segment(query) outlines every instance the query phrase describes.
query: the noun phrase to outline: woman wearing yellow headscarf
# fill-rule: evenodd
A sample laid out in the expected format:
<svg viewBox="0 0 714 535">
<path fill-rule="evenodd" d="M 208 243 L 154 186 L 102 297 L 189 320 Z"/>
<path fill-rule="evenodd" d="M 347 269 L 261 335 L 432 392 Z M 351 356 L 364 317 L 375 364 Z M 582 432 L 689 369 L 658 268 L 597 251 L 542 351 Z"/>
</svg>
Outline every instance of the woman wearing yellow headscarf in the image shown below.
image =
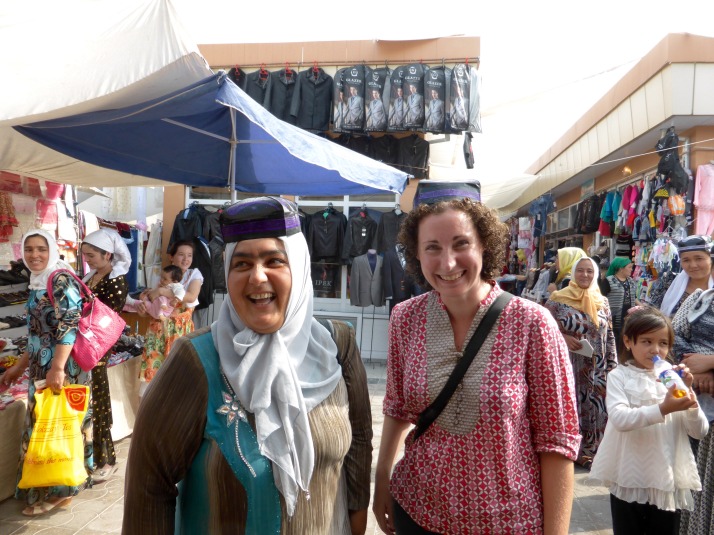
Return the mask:
<svg viewBox="0 0 714 535">
<path fill-rule="evenodd" d="M 570 278 L 572 269 L 576 263 L 582 258 L 587 257 L 587 253 L 583 249 L 576 247 L 566 247 L 558 250 L 557 254 L 556 265 L 558 270 L 558 274 L 555 281 L 558 286 L 558 289 L 562 289 L 562 287 L 567 286 L 567 280 L 565 284 L 561 284 L 566 278 Z"/>
<path fill-rule="evenodd" d="M 612 317 L 607 299 L 600 292 L 597 282 L 599 274 L 597 263 L 586 256 L 575 261 L 572 267 L 572 278 L 566 288 L 553 292 L 545 305 L 557 321 L 569 349 L 578 400 L 579 423 L 582 440 L 577 462 L 589 469 L 603 435 L 607 421 L 605 398 L 607 373 L 617 365 L 617 358 L 614 335 L 612 329 Z M 592 348 L 592 354 L 587 354 L 582 341 L 587 341 Z"/>
</svg>

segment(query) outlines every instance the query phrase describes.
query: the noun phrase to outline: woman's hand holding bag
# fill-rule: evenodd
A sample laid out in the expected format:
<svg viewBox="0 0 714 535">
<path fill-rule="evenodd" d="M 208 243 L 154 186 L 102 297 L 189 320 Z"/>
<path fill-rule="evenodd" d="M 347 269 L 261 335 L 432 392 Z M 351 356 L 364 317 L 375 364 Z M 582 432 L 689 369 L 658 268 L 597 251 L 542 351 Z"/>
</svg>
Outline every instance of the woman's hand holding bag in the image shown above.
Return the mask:
<svg viewBox="0 0 714 535">
<path fill-rule="evenodd" d="M 35 393 L 35 406 L 34 410 L 35 420 L 27 451 L 24 457 L 21 479 L 17 487 L 24 489 L 29 488 L 55 486 L 79 486 L 89 477 L 84 464 L 84 446 L 81 425 L 88 409 L 89 397 L 89 385 L 69 385 L 62 388 L 60 394 L 54 394 L 50 388 Z"/>
</svg>

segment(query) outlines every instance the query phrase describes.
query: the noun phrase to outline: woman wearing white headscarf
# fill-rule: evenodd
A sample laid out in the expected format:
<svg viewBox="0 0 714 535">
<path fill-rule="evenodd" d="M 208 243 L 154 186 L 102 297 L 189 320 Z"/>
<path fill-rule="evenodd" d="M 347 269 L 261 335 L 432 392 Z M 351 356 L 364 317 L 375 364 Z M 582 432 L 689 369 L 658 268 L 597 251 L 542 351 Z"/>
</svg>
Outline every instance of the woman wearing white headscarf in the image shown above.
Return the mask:
<svg viewBox="0 0 714 535">
<path fill-rule="evenodd" d="M 131 264 L 131 256 L 125 242 L 115 230 L 101 229 L 87 235 L 81 246 L 81 252 L 90 269 L 83 280 L 100 300 L 116 312 L 121 312 L 128 294 L 128 285 L 125 278 Z M 106 365 L 111 354 L 111 350 L 100 360 L 92 371 L 92 411 L 94 463 L 93 482 L 98 483 L 104 481 L 116 471 L 116 457 L 111 432 L 112 423 L 111 400 Z"/>
<path fill-rule="evenodd" d="M 220 220 L 226 244 L 225 263 L 228 296 L 211 331 L 201 330 L 179 339 L 144 395 L 134 429 L 127 467 L 123 534 L 212 533 L 343 535 L 365 533 L 371 461 L 371 421 L 366 376 L 351 329 L 337 320 L 325 326 L 313 318 L 313 290 L 310 278 L 310 259 L 295 205 L 280 198 L 262 197 L 244 200 L 224 210 Z"/>
<path fill-rule="evenodd" d="M 607 374 L 617 366 L 617 355 L 614 334 L 612 328 L 612 316 L 607 298 L 601 295 L 597 282 L 599 278 L 599 269 L 597 263 L 587 256 L 576 261 L 572 267 L 572 278 L 565 288 L 552 293 L 544 306 L 549 310 L 557 322 L 569 349 L 578 400 L 578 410 L 580 430 L 582 437 L 577 463 L 589 469 L 604 434 L 607 421 L 607 414 L 605 401 Z M 582 340 L 586 340 L 593 349 L 591 356 L 581 354 L 583 347 Z"/>
<path fill-rule="evenodd" d="M 58 274 L 51 279 L 55 304 L 54 308 L 47 294 L 47 285 L 53 272 L 58 269 L 72 270 L 70 266 L 59 259 L 59 251 L 54 237 L 45 231 L 37 229 L 25 233 L 22 241 L 23 261 L 30 271 L 29 296 L 26 304 L 29 327 L 27 349 L 16 365 L 7 370 L 1 379 L 3 383 L 9 384 L 21 376 L 29 365 L 28 404 L 23 435 L 18 480 L 21 480 L 23 461 L 35 423 L 35 405 L 36 381 L 45 380 L 47 387 L 58 393 L 65 384 L 90 384 L 90 374 L 83 371 L 70 355 L 75 340 L 82 309 L 82 300 L 78 283 L 68 274 Z M 25 516 L 36 516 L 46 513 L 56 507 L 68 504 L 72 497 L 85 487 L 85 483 L 78 486 L 57 486 L 16 490 L 16 499 L 25 499 L 27 506 L 22 512 Z M 91 472 L 92 458 L 91 434 L 91 418 L 88 412 L 83 421 L 82 429 L 85 439 L 84 460 L 87 471 Z"/>
<path fill-rule="evenodd" d="M 672 321 L 675 337 L 672 352 L 676 361 L 684 363 L 694 376 L 693 386 L 697 392 L 699 403 L 711 424 L 714 419 L 714 279 L 711 275 L 714 245 L 707 236 L 691 236 L 677 244 L 683 270 L 669 288 L 675 288 L 678 307 Z M 714 525 L 714 432 L 710 424 L 710 430 L 694 450 L 703 491 L 694 494 L 694 510 L 682 516 L 679 534 L 687 535 L 710 534 Z M 679 280 L 679 290 L 674 286 Z M 665 312 L 665 301 L 661 310 Z"/>
<path fill-rule="evenodd" d="M 686 299 L 698 289 L 703 291 L 714 287 L 714 278 L 712 274 L 712 260 L 710 253 L 712 246 L 712 240 L 707 236 L 692 235 L 676 244 L 682 270 L 674 279 L 661 297 L 656 295 L 650 298 L 650 303 L 658 308 L 669 317 L 673 317 Z"/>
</svg>

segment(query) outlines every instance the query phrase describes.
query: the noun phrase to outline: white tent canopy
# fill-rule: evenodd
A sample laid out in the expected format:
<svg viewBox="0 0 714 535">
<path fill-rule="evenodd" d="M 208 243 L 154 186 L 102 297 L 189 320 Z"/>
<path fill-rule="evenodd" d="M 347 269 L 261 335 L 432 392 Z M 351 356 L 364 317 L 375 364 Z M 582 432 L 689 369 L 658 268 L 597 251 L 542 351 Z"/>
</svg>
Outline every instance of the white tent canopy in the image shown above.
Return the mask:
<svg viewBox="0 0 714 535">
<path fill-rule="evenodd" d="M 23 175 L 77 185 L 145 186 L 168 185 L 169 182 L 109 170 L 76 160 L 38 144 L 13 130 L 12 126 L 94 111 L 113 109 L 139 103 L 163 95 L 209 76 L 212 72 L 196 46 L 183 29 L 169 0 L 126 0 L 119 2 L 104 0 L 65 0 L 61 2 L 43 2 L 39 9 L 37 3 L 20 0 L 5 0 L 0 18 L 0 51 L 0 70 L 3 74 L 0 88 L 0 169 Z"/>
<path fill-rule="evenodd" d="M 0 57 L 0 72 L 12 73 L 0 89 L 0 171 L 82 186 L 124 186 L 177 184 L 225 186 L 234 183 L 239 191 L 297 194 L 317 190 L 320 194 L 339 195 L 385 191 L 402 192 L 409 175 L 276 119 L 236 87 L 232 93 L 224 75 L 214 74 L 182 27 L 171 0 L 133 0 L 118 4 L 112 0 L 74 0 L 31 13 L 29 8 L 13 0 L 17 12 L 0 23 L 8 29 L 0 33 L 0 47 L 21 50 L 19 57 Z M 204 124 L 207 115 L 213 117 L 209 127 Z M 208 130 L 200 142 L 196 134 Z M 152 114 L 177 114 L 157 117 Z"/>
</svg>

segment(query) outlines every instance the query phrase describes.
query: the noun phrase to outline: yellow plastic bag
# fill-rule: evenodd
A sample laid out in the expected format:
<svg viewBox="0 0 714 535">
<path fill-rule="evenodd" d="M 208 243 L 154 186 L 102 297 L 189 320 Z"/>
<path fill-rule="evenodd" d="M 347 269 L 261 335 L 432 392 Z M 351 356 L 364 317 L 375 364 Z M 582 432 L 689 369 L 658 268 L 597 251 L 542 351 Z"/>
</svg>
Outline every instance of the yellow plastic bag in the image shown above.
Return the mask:
<svg viewBox="0 0 714 535">
<path fill-rule="evenodd" d="M 89 398 L 89 387 L 84 385 L 70 385 L 62 388 L 61 393 L 56 396 L 49 387 L 35 394 L 36 405 L 34 411 L 36 419 L 23 464 L 22 477 L 17 486 L 22 489 L 38 487 L 61 486 L 77 486 L 85 482 L 88 476 L 84 463 L 84 449 L 81 425 L 88 408 Z"/>
</svg>

